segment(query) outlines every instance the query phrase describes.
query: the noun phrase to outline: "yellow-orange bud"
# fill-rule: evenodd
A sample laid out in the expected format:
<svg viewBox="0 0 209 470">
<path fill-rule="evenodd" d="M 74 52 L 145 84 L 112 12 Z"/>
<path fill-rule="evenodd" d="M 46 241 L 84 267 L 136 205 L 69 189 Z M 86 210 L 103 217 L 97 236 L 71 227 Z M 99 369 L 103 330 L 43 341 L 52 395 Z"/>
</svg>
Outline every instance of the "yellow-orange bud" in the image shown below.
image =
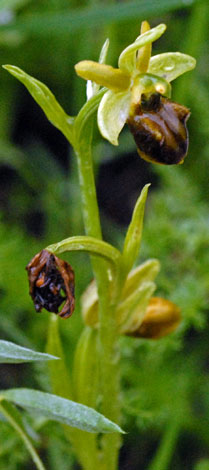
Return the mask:
<svg viewBox="0 0 209 470">
<path fill-rule="evenodd" d="M 174 303 L 165 299 L 157 297 L 151 297 L 150 301 L 143 320 L 139 328 L 135 331 L 130 333 L 125 333 L 131 336 L 152 339 L 157 339 L 167 335 L 175 330 L 179 324 L 181 319 L 180 310 Z"/>
</svg>

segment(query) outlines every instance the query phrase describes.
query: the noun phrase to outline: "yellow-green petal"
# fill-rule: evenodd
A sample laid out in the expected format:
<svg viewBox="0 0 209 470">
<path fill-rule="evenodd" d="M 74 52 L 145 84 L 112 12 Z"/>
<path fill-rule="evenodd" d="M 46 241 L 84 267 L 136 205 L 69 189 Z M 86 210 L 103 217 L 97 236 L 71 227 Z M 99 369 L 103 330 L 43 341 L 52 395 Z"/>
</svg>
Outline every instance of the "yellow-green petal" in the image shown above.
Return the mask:
<svg viewBox="0 0 209 470">
<path fill-rule="evenodd" d="M 147 71 L 149 65 L 149 61 L 151 56 L 152 47 L 152 43 L 148 43 L 150 44 L 147 44 L 138 51 L 136 58 L 136 68 L 142 73 L 148 72 Z M 143 34 L 150 30 L 151 29 L 149 24 L 147 21 L 143 21 L 141 25 L 141 34 Z"/>
<path fill-rule="evenodd" d="M 93 61 L 86 60 L 82 61 L 75 65 L 75 69 L 77 74 L 81 77 L 87 80 L 90 80 L 100 85 L 108 88 L 116 92 L 121 91 L 127 90 L 130 84 L 130 79 L 129 75 L 121 70 L 105 64 L 100 64 Z"/>
<path fill-rule="evenodd" d="M 137 37 L 136 41 L 130 45 L 120 54 L 118 64 L 120 69 L 125 72 L 128 73 L 132 73 L 135 67 L 136 59 L 136 51 L 142 47 L 156 40 L 163 34 L 166 29 L 166 25 L 162 24 L 161 24 L 156 27 L 151 29 L 145 33 L 140 35 L 141 36 Z"/>
<path fill-rule="evenodd" d="M 169 82 L 173 80 L 184 73 L 193 69 L 196 65 L 196 60 L 192 57 L 188 55 L 177 52 L 173 52 L 169 53 L 164 53 L 151 57 L 148 70 L 148 73 L 154 74 L 164 78 Z"/>
<path fill-rule="evenodd" d="M 118 136 L 124 125 L 127 119 L 129 112 L 131 95 L 130 91 L 122 92 L 115 93 L 109 90 L 103 97 L 99 105 L 97 118 L 98 120 L 98 126 L 103 137 L 109 141 L 114 145 L 118 145 Z"/>
</svg>

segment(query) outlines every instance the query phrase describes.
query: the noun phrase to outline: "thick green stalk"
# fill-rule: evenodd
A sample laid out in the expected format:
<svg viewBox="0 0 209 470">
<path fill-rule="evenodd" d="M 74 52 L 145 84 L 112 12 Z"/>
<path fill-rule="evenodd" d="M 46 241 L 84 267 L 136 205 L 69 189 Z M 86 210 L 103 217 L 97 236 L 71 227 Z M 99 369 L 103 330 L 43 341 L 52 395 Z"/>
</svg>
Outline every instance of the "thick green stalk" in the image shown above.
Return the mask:
<svg viewBox="0 0 209 470">
<path fill-rule="evenodd" d="M 115 296 L 111 289 L 112 285 L 109 279 L 108 268 L 108 264 L 101 259 L 92 259 L 94 273 L 97 282 L 99 298 L 100 332 L 100 357 L 101 385 L 102 403 L 101 412 L 107 417 L 118 423 L 120 413 L 119 406 L 119 384 L 118 361 L 118 353 L 116 349 L 117 341 L 117 336 L 114 306 L 111 299 Z M 100 220 L 96 192 L 91 151 L 91 140 L 92 122 L 88 121 L 88 123 L 83 130 L 81 139 L 76 147 L 76 152 L 82 201 L 83 215 L 86 235 L 102 239 Z M 102 437 L 102 449 L 100 457 L 101 458 L 99 466 L 100 470 L 116 470 L 117 466 L 118 450 L 120 442 L 120 437 L 116 434 L 110 434 Z"/>
</svg>

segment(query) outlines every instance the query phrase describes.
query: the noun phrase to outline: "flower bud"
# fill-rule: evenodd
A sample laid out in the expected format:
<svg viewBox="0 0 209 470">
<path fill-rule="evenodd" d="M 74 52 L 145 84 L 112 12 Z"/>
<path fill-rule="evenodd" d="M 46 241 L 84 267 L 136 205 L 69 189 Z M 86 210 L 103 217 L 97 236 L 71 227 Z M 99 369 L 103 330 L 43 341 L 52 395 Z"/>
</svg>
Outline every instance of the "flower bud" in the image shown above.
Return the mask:
<svg viewBox="0 0 209 470">
<path fill-rule="evenodd" d="M 174 303 L 165 299 L 157 297 L 152 297 L 147 308 L 146 312 L 140 327 L 136 330 L 126 334 L 129 336 L 131 336 L 152 339 L 157 339 L 167 335 L 175 330 L 179 324 L 181 319 L 180 310 Z"/>
<path fill-rule="evenodd" d="M 35 255 L 26 267 L 28 272 L 29 284 L 29 292 L 33 300 L 36 311 L 39 312 L 44 308 L 50 312 L 54 312 L 63 318 L 67 318 L 72 315 L 74 308 L 74 273 L 70 265 L 53 254 L 46 250 L 42 250 L 41 252 Z M 58 309 L 63 302 L 65 302 L 63 307 L 59 313 Z"/>
</svg>

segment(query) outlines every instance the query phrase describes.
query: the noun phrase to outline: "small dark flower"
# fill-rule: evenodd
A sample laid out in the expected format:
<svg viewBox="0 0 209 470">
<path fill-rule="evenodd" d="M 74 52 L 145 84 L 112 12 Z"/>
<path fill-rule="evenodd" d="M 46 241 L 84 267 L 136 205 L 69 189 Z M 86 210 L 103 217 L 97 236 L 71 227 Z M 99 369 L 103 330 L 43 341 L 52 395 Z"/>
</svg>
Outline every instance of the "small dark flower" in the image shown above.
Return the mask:
<svg viewBox="0 0 209 470">
<path fill-rule="evenodd" d="M 184 106 L 178 104 L 162 96 L 157 92 L 152 94 L 142 94 L 141 100 L 140 104 L 136 105 L 134 114 L 128 118 L 128 123 L 130 130 L 134 137 L 139 155 L 145 160 L 156 163 L 169 165 L 183 163 L 188 150 L 188 134 L 186 126 L 186 122 L 190 115 L 189 110 Z"/>
<path fill-rule="evenodd" d="M 66 261 L 62 260 L 53 254 L 46 250 L 42 250 L 41 252 L 35 255 L 26 267 L 28 272 L 29 284 L 29 292 L 33 300 L 36 311 L 39 312 L 44 308 L 50 312 L 54 312 L 63 318 L 67 318 L 73 314 L 75 301 L 74 300 L 74 273 L 70 265 Z M 63 302 L 66 302 L 60 312 L 58 309 Z"/>
</svg>

